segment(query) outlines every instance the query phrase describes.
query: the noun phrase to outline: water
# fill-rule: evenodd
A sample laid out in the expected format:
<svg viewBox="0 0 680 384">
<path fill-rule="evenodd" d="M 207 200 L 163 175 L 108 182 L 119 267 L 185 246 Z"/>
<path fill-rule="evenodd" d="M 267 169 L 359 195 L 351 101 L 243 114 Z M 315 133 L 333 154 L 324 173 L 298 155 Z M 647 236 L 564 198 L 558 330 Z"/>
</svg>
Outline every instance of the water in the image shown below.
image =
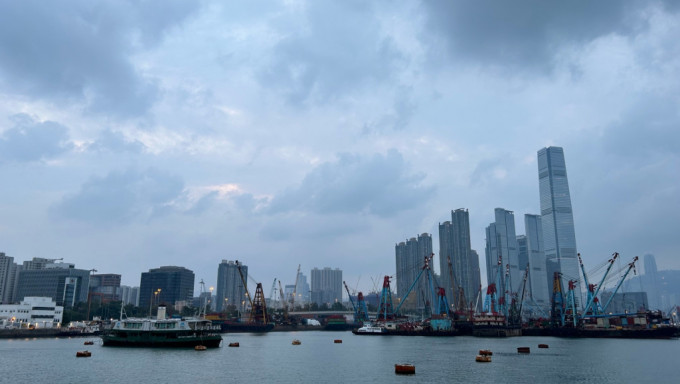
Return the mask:
<svg viewBox="0 0 680 384">
<path fill-rule="evenodd" d="M 264 383 L 450 383 L 454 382 L 481 383 L 529 382 L 533 384 L 570 382 L 597 383 L 658 383 L 673 382 L 680 359 L 680 340 L 564 339 L 548 337 L 519 337 L 503 339 L 464 337 L 447 338 L 356 336 L 348 332 L 276 332 L 265 334 L 225 334 L 222 348 L 203 351 L 168 349 L 141 349 L 102 347 L 98 340 L 92 346 L 83 346 L 84 338 L 53 339 L 0 340 L 0 383 L 145 383 L 150 382 L 173 383 L 247 383 L 251 382 Z M 416 366 L 416 376 L 398 376 L 394 374 L 394 363 L 410 363 Z M 490 349 L 494 352 L 491 363 L 477 363 L 473 360 L 479 349 Z M 91 358 L 75 358 L 76 351 L 88 349 L 93 353 Z M 518 355 L 516 347 L 531 346 L 531 355 Z M 229 342 L 240 342 L 240 348 L 226 347 Z M 549 349 L 537 349 L 539 343 L 549 344 Z M 290 345 L 293 339 L 302 340 L 299 346 Z M 343 344 L 334 344 L 333 339 L 342 339 Z"/>
</svg>

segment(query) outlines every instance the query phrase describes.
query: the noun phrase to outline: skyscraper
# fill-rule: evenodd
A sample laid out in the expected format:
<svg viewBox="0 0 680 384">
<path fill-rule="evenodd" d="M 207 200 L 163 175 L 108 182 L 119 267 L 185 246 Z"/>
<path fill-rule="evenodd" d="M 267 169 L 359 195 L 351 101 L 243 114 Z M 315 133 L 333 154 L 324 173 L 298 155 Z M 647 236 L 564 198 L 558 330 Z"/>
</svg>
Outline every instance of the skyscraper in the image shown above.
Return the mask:
<svg viewBox="0 0 680 384">
<path fill-rule="evenodd" d="M 462 306 L 459 302 L 461 288 L 464 294 L 465 306 L 467 308 L 476 300 L 479 281 L 479 261 L 474 259 L 477 254 L 472 252 L 470 244 L 469 210 L 461 208 L 451 212 L 452 220 L 439 224 L 440 253 L 439 258 L 441 277 L 440 281 L 447 294 L 447 299 L 450 304 L 458 303 L 458 307 Z M 450 281 L 453 275 L 454 282 Z M 449 258 L 451 263 L 449 268 Z M 453 290 L 458 291 L 454 294 Z"/>
<path fill-rule="evenodd" d="M 547 309 L 550 302 L 550 293 L 552 290 L 548 283 L 548 276 L 546 270 L 546 263 L 545 254 L 543 248 L 543 242 L 541 216 L 530 214 L 525 214 L 525 222 L 526 244 L 529 267 L 529 288 L 530 296 L 536 304 L 543 309 Z"/>
<path fill-rule="evenodd" d="M 33 263 L 29 262 L 28 265 L 39 269 L 23 269 L 19 270 L 17 279 L 16 292 L 14 300 L 20 301 L 27 297 L 50 297 L 59 305 L 66 307 L 71 307 L 80 302 L 87 302 L 90 271 L 86 270 L 76 269 L 74 264 L 62 263 Z"/>
<path fill-rule="evenodd" d="M 579 268 L 573 216 L 564 153 L 562 147 L 547 147 L 538 151 L 538 167 L 540 202 L 544 250 L 547 262 L 547 273 L 551 280 L 554 272 L 562 272 L 563 282 L 573 278 L 579 280 Z M 578 300 L 581 296 L 580 285 L 576 285 L 575 296 Z"/>
<path fill-rule="evenodd" d="M 245 288 L 243 282 L 248 280 L 248 267 L 235 261 L 223 260 L 218 267 L 218 271 L 216 289 L 216 310 L 219 312 L 225 311 L 228 306 L 232 305 L 236 308 L 244 310 L 244 301 L 248 299 L 245 294 Z M 241 272 L 243 275 L 243 281 L 239 274 L 237 262 L 241 267 Z"/>
<path fill-rule="evenodd" d="M 405 242 L 401 242 L 395 245 L 396 276 L 397 290 L 397 295 L 400 300 L 405 300 L 405 295 L 424 266 L 425 257 L 429 258 L 432 253 L 432 237 L 429 233 L 424 233 L 415 238 L 411 238 Z M 417 285 L 413 289 L 416 299 L 415 304 L 418 309 L 424 308 L 427 300 L 430 300 L 431 293 L 428 287 L 426 276 L 422 276 Z"/>
<path fill-rule="evenodd" d="M 647 254 L 643 256 L 644 268 L 644 275 L 640 276 L 643 282 L 643 287 L 647 294 L 649 306 L 647 309 L 662 309 L 660 298 L 659 279 L 655 257 L 651 254 Z"/>
<path fill-rule="evenodd" d="M 501 286 L 496 288 L 500 296 L 506 288 L 509 292 L 518 292 L 522 278 L 519 271 L 518 247 L 514 221 L 514 212 L 501 208 L 495 208 L 495 222 L 490 224 L 486 229 L 486 246 L 487 280 L 488 284 L 496 283 L 500 282 Z M 509 269 L 509 280 L 505 280 L 506 269 Z M 500 262 L 500 270 L 498 267 Z"/>
<path fill-rule="evenodd" d="M 194 283 L 195 277 L 193 272 L 183 267 L 175 266 L 162 266 L 162 267 L 150 270 L 141 274 L 139 304 L 142 308 L 163 304 L 170 306 L 174 306 L 177 301 L 184 301 L 189 303 L 193 300 Z"/>
<path fill-rule="evenodd" d="M 339 268 L 333 269 L 326 267 L 322 269 L 314 268 L 311 272 L 311 285 L 312 291 L 311 293 L 312 301 L 317 304 L 326 304 L 330 306 L 337 302 L 342 303 L 342 272 Z"/>
</svg>

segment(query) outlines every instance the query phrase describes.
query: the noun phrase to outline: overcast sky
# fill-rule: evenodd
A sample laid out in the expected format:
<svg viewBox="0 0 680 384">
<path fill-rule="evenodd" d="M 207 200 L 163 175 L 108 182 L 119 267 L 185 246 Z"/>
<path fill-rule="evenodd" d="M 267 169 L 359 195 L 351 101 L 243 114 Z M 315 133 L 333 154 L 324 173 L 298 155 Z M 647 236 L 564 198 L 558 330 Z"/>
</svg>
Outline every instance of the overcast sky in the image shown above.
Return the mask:
<svg viewBox="0 0 680 384">
<path fill-rule="evenodd" d="M 80 268 L 121 274 L 124 285 L 139 285 L 141 272 L 164 265 L 183 265 L 214 286 L 220 260 L 241 260 L 268 294 L 274 277 L 292 285 L 298 263 L 307 277 L 313 267 L 341 268 L 348 285 L 367 291 L 382 275 L 395 273 L 394 244 L 424 232 L 432 233 L 434 249 L 438 252 L 438 223 L 449 220 L 451 209 L 469 208 L 472 240 L 484 266 L 484 229 L 493 219 L 496 206 L 515 211 L 517 234 L 524 234 L 523 214 L 540 212 L 536 152 L 551 145 L 564 147 L 574 213 L 577 245 L 587 267 L 599 264 L 617 250 L 624 262 L 647 253 L 655 254 L 659 269 L 680 269 L 680 81 L 680 8 L 670 1 L 415 1 L 393 2 L 339 1 L 129 1 L 0 1 L 0 250 L 20 263 L 33 257 L 62 258 Z"/>
</svg>

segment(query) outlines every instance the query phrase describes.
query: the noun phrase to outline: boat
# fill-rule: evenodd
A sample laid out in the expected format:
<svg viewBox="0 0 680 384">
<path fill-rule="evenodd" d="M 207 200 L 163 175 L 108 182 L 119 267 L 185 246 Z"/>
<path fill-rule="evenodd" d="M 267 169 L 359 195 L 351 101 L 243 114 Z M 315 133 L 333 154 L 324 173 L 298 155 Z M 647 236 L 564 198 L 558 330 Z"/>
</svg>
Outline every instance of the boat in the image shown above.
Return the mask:
<svg viewBox="0 0 680 384">
<path fill-rule="evenodd" d="M 84 345 L 93 345 L 94 343 L 94 342 L 90 340 L 91 341 L 86 341 L 85 340 Z"/>
<path fill-rule="evenodd" d="M 491 362 L 491 356 L 487 355 L 477 355 L 475 359 L 476 362 Z"/>
<path fill-rule="evenodd" d="M 80 351 L 76 352 L 76 357 L 91 357 L 91 352 L 90 352 L 86 350 L 84 351 Z"/>
<path fill-rule="evenodd" d="M 292 341 L 292 345 L 301 345 L 301 341 L 297 339 L 296 339 Z"/>
<path fill-rule="evenodd" d="M 240 346 L 239 342 L 231 342 L 233 343 L 229 343 L 228 346 L 231 347 L 238 347 Z"/>
<path fill-rule="evenodd" d="M 473 324 L 472 332 L 473 336 L 482 337 L 503 337 L 522 336 L 522 328 L 518 325 L 509 325 L 505 316 L 498 313 L 484 313 L 482 314 L 475 314 L 473 317 Z"/>
<path fill-rule="evenodd" d="M 207 350 L 207 347 L 204 345 L 196 345 L 194 348 L 195 350 L 200 351 Z"/>
<path fill-rule="evenodd" d="M 219 327 L 212 325 L 211 321 L 201 318 L 165 318 L 165 306 L 159 306 L 157 318 L 127 318 L 116 321 L 112 328 L 106 331 L 101 337 L 103 346 L 136 347 L 157 347 L 180 348 L 189 348 L 203 345 L 209 348 L 218 348 L 222 340 Z"/>
<path fill-rule="evenodd" d="M 415 366 L 411 364 L 403 363 L 401 364 L 395 364 L 395 374 L 415 374 Z"/>
<path fill-rule="evenodd" d="M 369 324 L 361 327 L 352 331 L 355 334 L 383 334 L 387 333 L 386 327 L 382 326 L 376 326 Z"/>
</svg>

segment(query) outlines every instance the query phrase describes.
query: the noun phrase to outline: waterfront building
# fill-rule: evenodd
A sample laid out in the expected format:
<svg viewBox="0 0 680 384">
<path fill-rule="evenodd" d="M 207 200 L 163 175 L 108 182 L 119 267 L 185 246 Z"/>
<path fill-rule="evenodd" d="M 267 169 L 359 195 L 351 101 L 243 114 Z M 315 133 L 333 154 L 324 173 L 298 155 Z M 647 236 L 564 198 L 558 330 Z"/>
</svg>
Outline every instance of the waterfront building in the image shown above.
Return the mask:
<svg viewBox="0 0 680 384">
<path fill-rule="evenodd" d="M 480 277 L 479 273 L 479 260 L 474 260 L 477 252 L 473 255 L 470 243 L 470 230 L 468 209 L 462 209 L 451 210 L 451 220 L 439 224 L 439 240 L 440 246 L 439 263 L 441 276 L 440 285 L 444 287 L 447 295 L 447 299 L 452 307 L 456 302 L 458 307 L 475 307 L 474 302 L 477 298 Z M 462 291 L 465 303 L 459 303 Z"/>
<path fill-rule="evenodd" d="M 120 298 L 122 302 L 126 305 L 130 304 L 134 306 L 139 306 L 139 286 L 133 287 L 127 286 L 123 284 L 120 288 Z"/>
<path fill-rule="evenodd" d="M 16 278 L 18 267 L 13 257 L 8 256 L 4 253 L 0 252 L 0 304 L 9 304 L 14 302 L 14 297 Z"/>
<path fill-rule="evenodd" d="M 0 328 L 26 328 L 31 327 L 46 328 L 59 327 L 63 318 L 63 306 L 59 306 L 51 297 L 35 297 L 27 296 L 18 304 L 6 304 L 0 305 Z"/>
<path fill-rule="evenodd" d="M 537 151 L 540 201 L 543 240 L 546 263 L 547 278 L 551 280 L 554 272 L 561 272 L 564 282 L 573 279 L 579 280 L 579 268 L 572 207 L 570 196 L 564 152 L 561 147 L 548 147 Z M 578 301 L 581 297 L 581 285 L 577 284 L 575 294 Z"/>
<path fill-rule="evenodd" d="M 248 275 L 248 267 L 237 261 L 223 260 L 218 267 L 215 301 L 216 301 L 216 311 L 221 312 L 226 311 L 228 306 L 233 306 L 243 312 L 246 308 L 247 297 L 243 281 L 247 281 Z M 239 264 L 243 275 L 242 279 L 238 269 Z"/>
<path fill-rule="evenodd" d="M 89 288 L 91 301 L 98 301 L 102 303 L 106 303 L 120 300 L 120 291 L 121 275 L 117 274 L 92 274 L 90 277 L 90 281 Z"/>
<path fill-rule="evenodd" d="M 177 301 L 184 301 L 191 302 L 193 296 L 195 275 L 192 271 L 183 267 L 175 266 L 162 266 L 159 268 L 151 269 L 147 272 L 141 273 L 139 306 L 143 308 L 149 307 L 149 308 L 164 304 L 169 307 L 173 307 Z"/>
<path fill-rule="evenodd" d="M 342 303 L 342 291 L 343 287 L 342 282 L 342 272 L 339 268 L 333 269 L 326 267 L 322 269 L 314 268 L 311 272 L 311 297 L 313 302 L 319 305 L 325 304 L 330 306 L 337 302 Z"/>
<path fill-rule="evenodd" d="M 57 305 L 68 307 L 72 307 L 79 302 L 87 302 L 90 274 L 89 270 L 76 269 L 74 264 L 64 263 L 55 263 L 53 259 L 48 259 L 34 258 L 32 261 L 24 262 L 23 268 L 19 270 L 17 275 L 16 292 L 14 299 L 16 301 L 22 300 L 26 297 L 48 297 L 55 301 Z"/>
<path fill-rule="evenodd" d="M 396 273 L 397 299 L 394 304 L 396 308 L 400 300 L 406 300 L 405 296 L 410 287 L 412 286 L 423 267 L 425 258 L 429 258 L 432 254 L 432 236 L 426 232 L 414 238 L 411 238 L 405 242 L 401 242 L 395 245 Z M 415 293 L 415 306 L 419 311 L 424 309 L 427 301 L 431 300 L 431 294 L 426 275 L 423 275 L 413 289 Z M 433 264 L 429 266 L 433 269 Z"/>
<path fill-rule="evenodd" d="M 470 253 L 471 268 L 474 280 L 473 279 L 474 297 L 473 305 L 469 304 L 469 307 L 473 308 L 476 312 L 480 312 L 482 309 L 481 305 L 482 301 L 481 286 L 481 275 L 478 252 L 475 250 L 471 250 Z"/>
<path fill-rule="evenodd" d="M 552 289 L 546 270 L 546 263 L 545 254 L 543 248 L 543 242 L 541 216 L 530 214 L 525 214 L 526 252 L 527 252 L 529 268 L 529 279 L 528 284 L 531 301 L 541 309 L 545 311 L 549 308 Z"/>
</svg>

